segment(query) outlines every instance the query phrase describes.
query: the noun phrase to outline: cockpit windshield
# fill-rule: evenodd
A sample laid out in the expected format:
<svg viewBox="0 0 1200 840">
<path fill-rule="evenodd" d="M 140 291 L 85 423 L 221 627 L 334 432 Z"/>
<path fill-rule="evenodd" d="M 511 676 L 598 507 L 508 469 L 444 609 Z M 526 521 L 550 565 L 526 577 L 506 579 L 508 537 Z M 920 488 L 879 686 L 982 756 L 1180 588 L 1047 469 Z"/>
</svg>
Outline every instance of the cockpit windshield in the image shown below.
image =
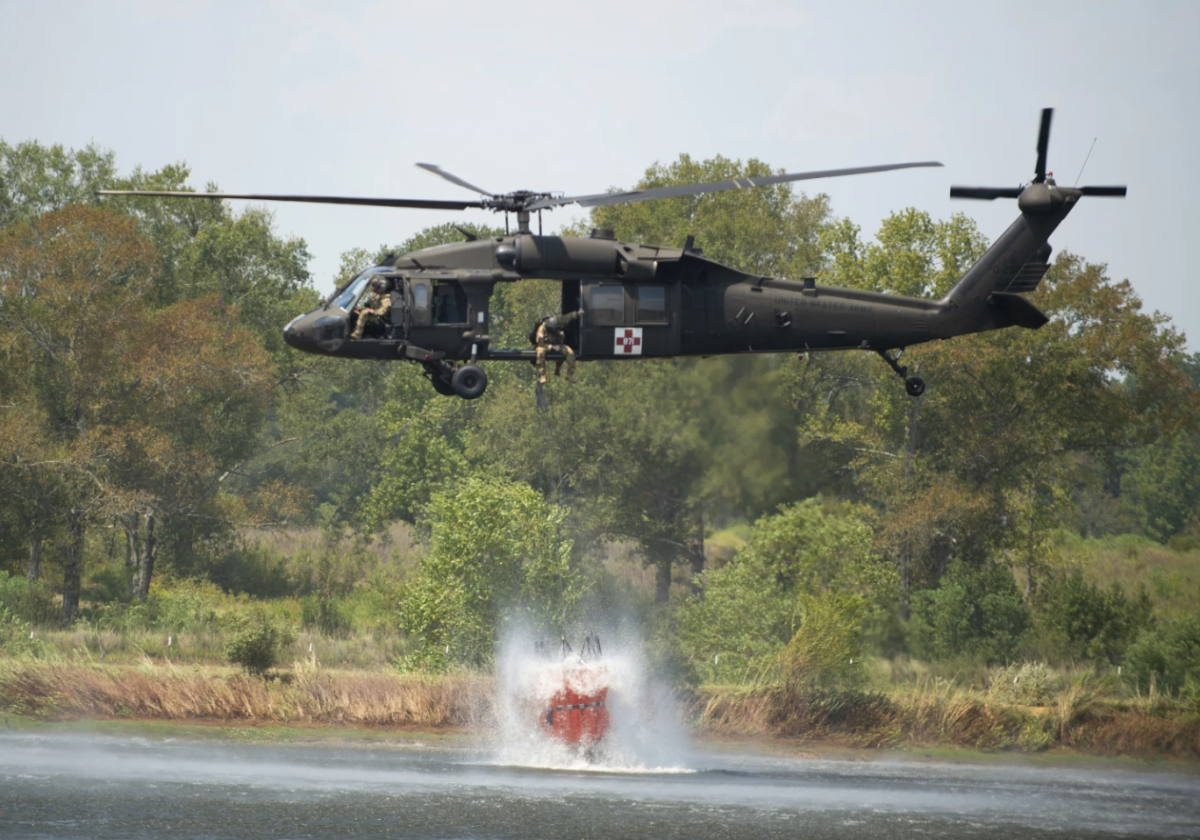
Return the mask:
<svg viewBox="0 0 1200 840">
<path fill-rule="evenodd" d="M 376 266 L 361 273 L 349 283 L 330 301 L 329 305 L 335 306 L 347 311 L 351 309 L 361 295 L 370 279 L 376 274 L 391 271 L 387 266 Z"/>
</svg>

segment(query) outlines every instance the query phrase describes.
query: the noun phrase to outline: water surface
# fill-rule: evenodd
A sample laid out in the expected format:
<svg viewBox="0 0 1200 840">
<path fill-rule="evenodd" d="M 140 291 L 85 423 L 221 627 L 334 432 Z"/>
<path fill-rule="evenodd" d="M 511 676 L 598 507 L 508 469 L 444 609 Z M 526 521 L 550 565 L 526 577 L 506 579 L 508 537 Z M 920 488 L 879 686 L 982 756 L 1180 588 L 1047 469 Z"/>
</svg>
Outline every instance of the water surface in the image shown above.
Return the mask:
<svg viewBox="0 0 1200 840">
<path fill-rule="evenodd" d="M 408 746 L 277 746 L 95 735 L 0 733 L 0 838 L 433 838 L 821 838 L 1200 837 L 1200 779 L 1172 774 L 921 762 L 820 760 L 691 750 L 672 767 L 649 773 L 628 766 L 597 770 L 537 768 L 495 760 L 493 751 Z"/>
</svg>

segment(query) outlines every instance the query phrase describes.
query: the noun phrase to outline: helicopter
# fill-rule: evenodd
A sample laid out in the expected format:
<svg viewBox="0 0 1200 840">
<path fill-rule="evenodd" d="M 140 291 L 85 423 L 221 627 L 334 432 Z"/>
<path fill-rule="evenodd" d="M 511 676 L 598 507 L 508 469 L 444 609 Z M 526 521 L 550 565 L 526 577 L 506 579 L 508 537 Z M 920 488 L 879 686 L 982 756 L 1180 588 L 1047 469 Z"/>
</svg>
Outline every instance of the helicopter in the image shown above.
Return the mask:
<svg viewBox="0 0 1200 840">
<path fill-rule="evenodd" d="M 299 202 L 449 210 L 484 209 L 505 213 L 506 235 L 482 239 L 464 230 L 466 241 L 388 257 L 336 290 L 321 306 L 292 320 L 283 330 L 286 342 L 300 351 L 352 359 L 401 360 L 420 365 L 439 394 L 475 400 L 485 392 L 488 377 L 478 363 L 493 360 L 534 361 L 535 349 L 493 347 L 489 332 L 489 307 L 496 285 L 537 278 L 561 281 L 561 313 L 584 313 L 565 328 L 564 340 L 580 361 L 861 349 L 879 354 L 904 382 L 907 394 L 920 398 L 927 386 L 898 361 L 907 346 L 1012 326 L 1038 330 L 1049 319 L 1023 295 L 1034 291 L 1049 268 L 1049 237 L 1083 196 L 1125 197 L 1126 186 L 1059 187 L 1046 166 L 1053 108 L 1041 111 L 1034 179 L 1017 187 L 950 187 L 951 198 L 981 199 L 1016 198 L 1020 215 L 940 301 L 818 284 L 814 276 L 793 280 L 752 275 L 706 258 L 689 235 L 681 248 L 618 241 L 610 229 L 594 229 L 588 237 L 541 235 L 541 211 L 569 205 L 593 207 L 819 179 L 943 165 L 930 161 L 815 171 L 617 192 L 570 196 L 524 190 L 494 195 L 431 163 L 417 166 L 481 197 L 473 201 L 124 190 L 100 190 L 99 195 Z M 390 294 L 389 320 L 354 338 L 358 307 L 374 282 Z M 517 231 L 508 233 L 509 214 L 516 215 Z M 538 213 L 539 234 L 529 228 L 533 213 Z M 560 361 L 565 353 L 550 351 L 545 358 Z"/>
</svg>

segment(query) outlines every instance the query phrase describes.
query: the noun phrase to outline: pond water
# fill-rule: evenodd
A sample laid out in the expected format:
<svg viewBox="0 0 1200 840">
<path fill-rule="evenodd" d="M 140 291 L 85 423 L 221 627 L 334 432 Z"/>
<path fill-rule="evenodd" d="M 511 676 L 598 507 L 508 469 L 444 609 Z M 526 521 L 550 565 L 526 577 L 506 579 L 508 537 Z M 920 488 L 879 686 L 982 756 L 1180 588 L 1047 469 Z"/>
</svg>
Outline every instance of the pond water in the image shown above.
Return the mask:
<svg viewBox="0 0 1200 840">
<path fill-rule="evenodd" d="M 492 748 L 457 749 L 426 745 L 272 745 L 57 733 L 0 733 L 0 838 L 454 838 L 819 838 L 1200 837 L 1200 778 L 1161 772 L 1127 772 L 926 762 L 821 760 L 689 749 L 670 767 L 524 766 Z"/>
</svg>

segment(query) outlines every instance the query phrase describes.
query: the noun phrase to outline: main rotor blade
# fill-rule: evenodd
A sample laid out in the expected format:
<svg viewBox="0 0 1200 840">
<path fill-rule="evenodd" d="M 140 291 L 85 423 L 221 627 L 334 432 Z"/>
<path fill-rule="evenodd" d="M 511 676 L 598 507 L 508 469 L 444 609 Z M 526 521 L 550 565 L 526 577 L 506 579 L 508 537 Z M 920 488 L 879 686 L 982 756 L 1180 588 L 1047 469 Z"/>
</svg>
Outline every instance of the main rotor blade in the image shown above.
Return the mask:
<svg viewBox="0 0 1200 840">
<path fill-rule="evenodd" d="M 493 195 L 488 191 L 480 188 L 442 169 L 437 165 L 426 163 L 417 163 L 416 166 L 425 170 L 459 186 L 469 189 L 479 194 L 488 195 Z"/>
<path fill-rule="evenodd" d="M 951 186 L 950 191 L 950 198 L 961 198 L 991 200 L 998 198 L 1018 198 L 1024 189 L 1020 187 L 1006 188 L 965 187 Z"/>
<path fill-rule="evenodd" d="M 1037 160 L 1035 170 L 1035 177 L 1033 183 L 1041 183 L 1045 181 L 1048 146 L 1053 109 L 1045 108 L 1042 112 L 1037 147 Z"/>
<path fill-rule="evenodd" d="M 1127 193 L 1127 186 L 1087 186 L 1079 188 L 1084 196 L 1111 197 L 1126 197 Z"/>
<path fill-rule="evenodd" d="M 96 195 L 174 198 L 199 198 L 219 200 L 228 199 L 242 199 L 246 200 L 313 203 L 404 208 L 458 210 L 484 207 L 481 202 L 446 201 L 415 199 L 359 198 L 335 196 L 317 196 L 254 194 L 210 193 L 171 191 L 112 190 L 97 190 Z"/>
<path fill-rule="evenodd" d="M 577 204 L 583 207 L 603 206 L 649 200 L 702 194 L 735 189 L 752 188 L 797 181 L 862 174 L 921 167 L 942 167 L 942 163 L 930 161 L 817 171 L 728 180 L 698 184 L 636 190 L 622 192 L 540 199 L 528 205 L 531 211 L 570 204 Z"/>
</svg>

